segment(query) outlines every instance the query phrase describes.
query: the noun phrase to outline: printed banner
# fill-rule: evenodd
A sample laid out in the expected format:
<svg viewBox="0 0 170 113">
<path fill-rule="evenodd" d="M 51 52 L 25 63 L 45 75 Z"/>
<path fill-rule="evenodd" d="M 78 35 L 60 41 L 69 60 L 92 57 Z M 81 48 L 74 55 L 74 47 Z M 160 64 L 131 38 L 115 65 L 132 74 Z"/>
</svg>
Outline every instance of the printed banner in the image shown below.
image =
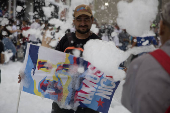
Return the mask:
<svg viewBox="0 0 170 113">
<path fill-rule="evenodd" d="M 95 67 L 91 65 L 91 63 L 75 56 L 61 52 L 51 49 L 45 47 L 28 44 L 27 49 L 26 56 L 24 62 L 24 71 L 25 75 L 22 81 L 22 85 L 23 91 L 42 97 L 51 99 L 58 103 L 59 107 L 73 109 L 79 106 L 83 107 L 87 107 L 100 112 L 107 113 L 109 109 L 114 93 L 118 86 L 120 82 L 118 81 L 115 82 L 111 76 L 106 75 Z"/>
</svg>

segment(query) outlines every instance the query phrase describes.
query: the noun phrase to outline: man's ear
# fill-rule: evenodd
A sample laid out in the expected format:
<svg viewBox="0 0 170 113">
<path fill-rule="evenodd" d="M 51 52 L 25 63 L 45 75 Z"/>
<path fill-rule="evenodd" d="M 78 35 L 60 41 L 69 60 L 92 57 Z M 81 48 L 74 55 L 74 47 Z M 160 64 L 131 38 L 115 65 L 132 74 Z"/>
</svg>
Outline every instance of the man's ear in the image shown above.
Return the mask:
<svg viewBox="0 0 170 113">
<path fill-rule="evenodd" d="M 73 19 L 73 23 L 75 27 L 75 19 Z"/>
<path fill-rule="evenodd" d="M 160 36 L 164 35 L 165 30 L 165 26 L 162 20 L 161 19 L 160 24 L 159 34 Z"/>
<path fill-rule="evenodd" d="M 93 16 L 92 19 L 92 23 L 93 25 L 94 18 Z"/>
</svg>

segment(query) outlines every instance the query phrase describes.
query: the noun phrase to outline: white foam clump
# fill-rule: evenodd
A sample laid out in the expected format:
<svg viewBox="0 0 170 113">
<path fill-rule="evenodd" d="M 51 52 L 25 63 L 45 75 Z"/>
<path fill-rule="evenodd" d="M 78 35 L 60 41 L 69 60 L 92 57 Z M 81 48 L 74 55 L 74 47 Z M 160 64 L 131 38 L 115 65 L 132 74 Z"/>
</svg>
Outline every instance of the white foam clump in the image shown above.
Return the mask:
<svg viewBox="0 0 170 113">
<path fill-rule="evenodd" d="M 4 26 L 8 24 L 9 22 L 10 21 L 6 18 L 3 18 L 1 22 L 1 25 Z"/>
<path fill-rule="evenodd" d="M 51 17 L 51 13 L 54 12 L 54 6 L 50 6 L 52 7 L 44 7 L 42 8 L 46 17 L 48 18 Z"/>
<path fill-rule="evenodd" d="M 139 47 L 135 47 L 131 49 L 130 49 L 125 52 L 119 49 L 115 46 L 114 42 L 108 42 L 100 40 L 89 40 L 84 46 L 83 58 L 88 61 L 93 65 L 106 74 L 109 75 L 113 76 L 113 77 L 115 81 L 122 80 L 125 78 L 125 72 L 122 70 L 118 69 L 120 64 L 124 61 L 132 54 L 138 54 L 142 52 L 149 52 L 155 50 L 155 48 L 152 44 L 152 46 Z"/>
<path fill-rule="evenodd" d="M 48 38 L 53 38 L 52 34 L 51 36 L 52 31 L 48 30 L 46 32 L 45 38 L 50 37 Z"/>
<path fill-rule="evenodd" d="M 147 39 L 146 41 L 141 44 L 144 46 L 150 43 L 149 42 Z"/>
<path fill-rule="evenodd" d="M 17 6 L 16 10 L 17 12 L 21 12 L 22 8 L 23 10 L 22 6 Z"/>
<path fill-rule="evenodd" d="M 10 26 L 5 27 L 7 28 L 7 30 L 11 31 L 12 29 L 12 27 Z"/>
<path fill-rule="evenodd" d="M 156 34 L 152 31 L 148 31 L 146 32 L 141 36 L 139 37 L 145 37 L 156 36 Z M 144 46 L 146 45 L 149 44 L 149 41 L 147 40 L 141 44 Z M 137 40 L 136 39 L 136 41 L 137 41 Z"/>
<path fill-rule="evenodd" d="M 58 45 L 59 40 L 57 39 L 53 40 L 48 44 L 52 47 L 56 47 L 57 43 Z"/>
<path fill-rule="evenodd" d="M 30 36 L 28 35 L 31 34 L 36 36 L 36 38 L 41 37 L 41 31 L 38 29 L 29 29 L 27 30 L 23 30 L 22 35 L 26 37 Z"/>
<path fill-rule="evenodd" d="M 56 28 L 58 28 L 58 27 L 63 25 L 65 23 L 60 20 L 55 18 L 53 18 L 49 20 L 49 24 L 55 25 Z"/>
<path fill-rule="evenodd" d="M 81 51 L 76 49 L 74 50 L 73 51 L 73 55 L 77 57 L 80 57 L 81 52 L 79 52 Z"/>
<path fill-rule="evenodd" d="M 156 34 L 152 31 L 148 31 L 146 32 L 142 35 L 139 37 L 145 37 L 152 36 L 156 36 Z"/>
<path fill-rule="evenodd" d="M 29 15 L 32 16 L 35 14 L 33 12 L 29 12 Z"/>
<path fill-rule="evenodd" d="M 84 67 L 78 67 L 77 71 L 80 73 L 83 73 L 84 71 Z"/>
<path fill-rule="evenodd" d="M 96 28 L 96 24 L 92 24 L 91 31 L 96 34 L 98 34 L 99 30 L 100 29 Z"/>
<path fill-rule="evenodd" d="M 105 6 L 103 4 L 101 7 L 101 10 L 104 10 L 105 8 Z"/>
<path fill-rule="evenodd" d="M 79 5 L 83 4 L 88 5 L 94 1 L 92 0 L 71 0 L 71 6 L 73 9 L 73 10 Z"/>
<path fill-rule="evenodd" d="M 116 32 L 112 32 L 111 35 L 113 37 L 118 36 L 118 33 Z"/>
<path fill-rule="evenodd" d="M 136 55 L 143 52 L 151 52 L 157 49 L 152 45 L 150 45 L 148 46 L 134 47 L 133 48 L 126 51 L 127 52 L 125 53 L 130 55 L 131 54 Z"/>
<path fill-rule="evenodd" d="M 7 35 L 7 32 L 6 31 L 2 31 L 2 35 L 5 36 Z"/>
<path fill-rule="evenodd" d="M 124 61 L 124 59 L 122 59 L 122 55 L 124 55 L 124 51 L 119 50 L 112 41 L 108 42 L 100 40 L 91 40 L 87 42 L 84 47 L 83 58 L 91 63 L 100 70 L 104 72 L 104 73 L 108 75 L 112 75 L 115 81 L 121 80 L 125 78 L 125 72 L 123 70 L 119 70 L 118 68 L 120 63 Z"/>
<path fill-rule="evenodd" d="M 52 18 L 51 20 L 50 18 L 49 24 L 55 25 L 55 26 L 57 29 L 60 25 L 60 31 L 59 32 L 55 34 L 55 39 L 56 39 L 60 38 L 64 36 L 66 30 L 70 28 L 72 27 L 70 26 L 72 26 L 70 21 L 62 22 L 62 21 L 58 19 Z"/>
<path fill-rule="evenodd" d="M 0 21 L 4 20 L 2 19 L 4 18 L 0 17 Z"/>
<path fill-rule="evenodd" d="M 49 45 L 52 47 L 56 47 L 56 46 L 60 40 L 63 35 L 63 32 L 62 34 L 56 33 L 55 35 L 55 39 L 52 40 Z"/>
<path fill-rule="evenodd" d="M 117 22 L 120 28 L 124 29 L 132 36 L 140 36 L 146 32 L 149 31 L 151 23 L 153 22 L 156 17 L 158 10 L 158 0 L 134 0 L 130 3 L 129 3 L 126 1 L 120 1 L 117 5 L 118 11 L 118 15 Z"/>
<path fill-rule="evenodd" d="M 26 8 L 28 6 L 25 5 L 22 7 Z"/>
<path fill-rule="evenodd" d="M 11 50 L 8 50 L 1 53 L 4 54 L 5 58 L 5 63 L 9 62 L 10 58 L 13 56 L 13 52 L 12 54 Z"/>
<path fill-rule="evenodd" d="M 40 29 L 44 29 L 45 25 L 44 23 L 43 25 L 41 25 Z"/>
</svg>

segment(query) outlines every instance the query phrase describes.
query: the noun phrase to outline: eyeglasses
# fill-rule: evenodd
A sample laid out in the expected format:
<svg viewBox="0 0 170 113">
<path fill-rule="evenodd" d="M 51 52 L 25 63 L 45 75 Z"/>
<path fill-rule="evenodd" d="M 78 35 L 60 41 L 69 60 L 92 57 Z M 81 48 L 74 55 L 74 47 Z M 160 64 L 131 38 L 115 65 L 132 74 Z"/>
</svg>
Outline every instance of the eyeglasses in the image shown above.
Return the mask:
<svg viewBox="0 0 170 113">
<path fill-rule="evenodd" d="M 77 23 L 78 22 L 82 22 L 82 21 L 86 22 L 90 22 L 90 18 L 86 18 L 84 19 L 80 18 L 76 18 Z"/>
</svg>

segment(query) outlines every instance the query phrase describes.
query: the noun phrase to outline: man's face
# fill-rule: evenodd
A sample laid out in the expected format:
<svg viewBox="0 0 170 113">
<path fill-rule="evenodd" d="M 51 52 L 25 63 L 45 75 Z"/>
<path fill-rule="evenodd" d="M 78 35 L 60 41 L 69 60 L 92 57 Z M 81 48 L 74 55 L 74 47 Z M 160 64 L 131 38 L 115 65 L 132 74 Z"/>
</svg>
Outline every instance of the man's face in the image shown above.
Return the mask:
<svg viewBox="0 0 170 113">
<path fill-rule="evenodd" d="M 15 20 L 14 25 L 16 25 L 16 21 Z"/>
<path fill-rule="evenodd" d="M 24 21 L 22 21 L 23 26 L 27 25 L 26 24 L 26 22 Z"/>
<path fill-rule="evenodd" d="M 73 22 L 75 26 L 76 31 L 82 34 L 88 33 L 90 31 L 92 23 L 93 23 L 93 18 L 90 17 L 86 15 L 81 15 L 79 16 L 73 20 Z"/>
<path fill-rule="evenodd" d="M 34 20 L 38 23 L 41 21 L 38 19 Z"/>
<path fill-rule="evenodd" d="M 169 37 L 166 36 L 166 34 L 169 30 L 168 26 L 166 25 L 165 24 L 163 21 L 162 19 L 160 22 L 160 27 L 159 34 L 161 38 L 160 37 L 162 45 L 164 45 L 164 44 L 168 39 L 169 41 Z"/>
</svg>

